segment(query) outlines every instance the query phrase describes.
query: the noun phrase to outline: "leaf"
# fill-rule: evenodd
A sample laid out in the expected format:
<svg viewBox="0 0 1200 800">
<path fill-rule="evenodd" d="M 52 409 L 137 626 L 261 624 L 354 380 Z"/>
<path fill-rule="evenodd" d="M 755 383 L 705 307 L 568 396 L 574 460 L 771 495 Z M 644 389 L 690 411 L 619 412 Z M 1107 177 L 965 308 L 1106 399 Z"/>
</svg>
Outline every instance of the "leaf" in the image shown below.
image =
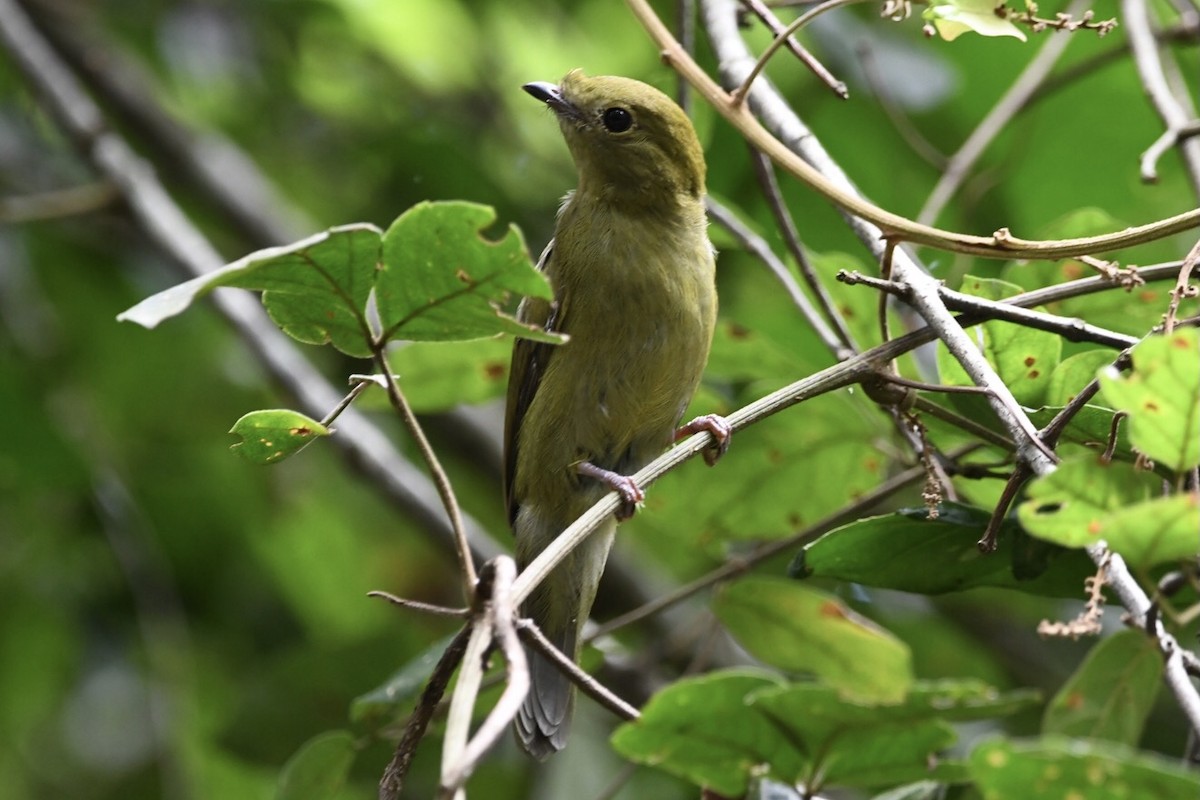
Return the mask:
<svg viewBox="0 0 1200 800">
<path fill-rule="evenodd" d="M 976 747 L 970 756 L 969 765 L 971 776 L 986 800 L 1062 800 L 1067 797 L 1090 800 L 1129 800 L 1133 798 L 1153 798 L 1157 800 L 1193 800 L 1200 795 L 1200 777 L 1161 757 L 1106 743 L 1050 737 L 1039 740 L 1025 741 L 991 740 Z"/>
<path fill-rule="evenodd" d="M 1002 524 L 997 550 L 990 554 L 981 553 L 977 546 L 990 516 L 989 511 L 947 502 L 939 507 L 939 518 L 931 521 L 925 509 L 909 509 L 886 515 L 858 520 L 829 532 L 797 554 L 788 573 L 797 578 L 825 578 L 930 595 L 988 586 L 1058 597 L 1077 597 L 1083 579 L 1094 572 L 1094 565 L 1084 554 L 1061 548 L 1041 546 L 1010 521 Z"/>
<path fill-rule="evenodd" d="M 1043 403 L 1050 380 L 1061 359 L 1062 342 L 1058 335 L 1002 321 L 989 321 L 973 328 L 968 333 L 1021 405 L 1035 407 Z M 1020 293 L 1020 287 L 1003 281 L 968 276 L 963 279 L 962 291 L 989 300 L 999 300 Z M 943 344 L 939 343 L 937 351 L 939 373 L 943 383 L 950 385 L 974 385 L 971 380 Z"/>
<path fill-rule="evenodd" d="M 275 800 L 329 800 L 336 797 L 343 786 L 356 754 L 354 740 L 351 734 L 345 731 L 330 731 L 318 735 L 309 740 L 289 759 L 280 776 L 275 795 Z"/>
<path fill-rule="evenodd" d="M 1059 363 L 1051 375 L 1044 400 L 1047 406 L 1064 406 L 1070 403 L 1084 387 L 1093 380 L 1100 369 L 1113 363 L 1116 356 L 1111 350 L 1090 350 L 1073 355 Z"/>
<path fill-rule="evenodd" d="M 1129 414 L 1130 437 L 1134 447 L 1156 462 L 1175 471 L 1190 469 L 1200 463 L 1200 332 L 1193 328 L 1175 330 L 1170 336 L 1153 335 L 1136 345 L 1132 351 L 1133 367 L 1125 377 L 1115 370 L 1103 370 L 1099 375 L 1104 399 L 1111 405 Z"/>
<path fill-rule="evenodd" d="M 1140 739 L 1144 724 L 1157 696 L 1162 669 L 1162 657 L 1155 643 L 1140 630 L 1122 630 L 1100 641 L 1046 707 L 1042 727 L 1043 733 L 1107 740 L 1135 747 Z"/>
<path fill-rule="evenodd" d="M 565 338 L 522 323 L 501 309 L 512 297 L 526 295 L 551 299 L 553 295 L 545 279 L 531 264 L 522 236 L 515 226 L 510 226 L 504 238 L 495 242 L 486 240 L 480 232 L 497 219 L 493 208 L 466 202 L 422 203 L 413 206 L 393 222 L 383 237 L 383 263 L 376 285 L 376 298 L 385 339 L 399 338 L 417 341 L 481 338 L 503 332 L 558 344 Z"/>
<path fill-rule="evenodd" d="M 888 632 L 848 608 L 836 597 L 784 579 L 752 576 L 722 587 L 714 598 L 713 611 L 743 647 L 763 662 L 789 672 L 814 674 L 849 697 L 883 702 L 901 700 L 912 681 L 911 655 L 907 646 Z"/>
<path fill-rule="evenodd" d="M 332 432 L 329 428 L 299 412 L 285 409 L 251 411 L 237 420 L 230 432 L 240 437 L 241 441 L 231 445 L 230 449 L 252 462 L 265 465 L 278 462 L 293 455 L 308 445 L 318 436 L 328 436 Z"/>
<path fill-rule="evenodd" d="M 949 0 L 945 2 L 934 2 L 922 13 L 922 18 L 932 23 L 941 37 L 947 41 L 952 41 L 967 31 L 973 31 L 981 35 L 991 37 L 1010 36 L 1024 42 L 1027 36 L 1014 24 L 996 14 L 997 0 Z"/>
<path fill-rule="evenodd" d="M 660 767 L 670 773 L 729 796 L 741 796 L 746 790 L 750 774 L 762 764 L 770 764 L 787 772 L 795 772 L 800 766 L 790 746 L 768 720 L 747 705 L 746 699 L 753 691 L 780 685 L 779 680 L 766 673 L 750 670 L 727 670 L 696 678 L 679 680 L 653 696 L 642 709 L 638 720 L 620 725 L 611 740 L 615 749 L 627 758 L 638 763 Z"/>
<path fill-rule="evenodd" d="M 903 700 L 897 703 L 867 703 L 844 698 L 831 688 L 815 684 L 795 684 L 787 687 L 762 689 L 751 696 L 751 706 L 769 717 L 803 758 L 803 770 L 779 776 L 785 781 L 809 786 L 833 784 L 864 787 L 879 786 L 933 778 L 952 780 L 961 778 L 961 766 L 937 759 L 938 752 L 952 745 L 956 738 L 951 722 L 978 720 L 1009 714 L 1037 703 L 1036 692 L 1003 693 L 976 681 L 916 682 Z"/>
<path fill-rule="evenodd" d="M 349 356 L 369 357 L 370 332 L 364 310 L 374 280 L 380 254 L 380 229 L 373 225 L 360 223 L 336 227 L 289 245 L 260 250 L 215 271 L 149 297 L 116 317 L 120 321 L 132 321 L 150 329 L 185 310 L 190 304 L 216 287 L 227 286 L 264 291 L 263 302 L 274 321 L 288 334 L 305 343 L 318 344 L 330 343 Z"/>
<path fill-rule="evenodd" d="M 383 684 L 353 700 L 350 707 L 350 718 L 354 723 L 368 726 L 372 730 L 378 730 L 386 725 L 411 713 L 415 698 L 423 689 L 438 662 L 455 636 L 450 635 L 432 644 L 390 676 Z"/>
<path fill-rule="evenodd" d="M 464 202 L 422 202 L 402 214 L 385 233 L 371 224 L 344 225 L 287 246 L 257 251 L 214 272 L 156 294 L 119 315 L 118 320 L 136 322 L 149 328 L 185 310 L 192 302 L 220 285 L 263 291 L 262 301 L 273 320 L 294 339 L 311 344 L 330 344 L 349 356 L 370 357 L 374 339 L 449 340 L 473 339 L 507 333 L 559 344 L 565 337 L 520 323 L 502 308 L 517 296 L 551 297 L 550 286 L 532 264 L 519 231 L 511 225 L 502 241 L 489 242 L 479 232 L 497 218 L 490 207 Z M 373 290 L 384 331 L 372 331 L 367 305 Z"/>
<path fill-rule="evenodd" d="M 1018 517 L 1023 527 L 1035 536 L 1069 547 L 1082 548 L 1103 540 L 1134 566 L 1147 566 L 1192 556 L 1200 549 L 1196 534 L 1200 527 L 1200 496 L 1193 493 L 1161 497 L 1161 478 L 1123 462 L 1102 463 L 1092 454 L 1080 451 L 1065 458 L 1056 471 L 1031 482 L 1027 490 L 1027 500 L 1018 507 Z"/>
</svg>

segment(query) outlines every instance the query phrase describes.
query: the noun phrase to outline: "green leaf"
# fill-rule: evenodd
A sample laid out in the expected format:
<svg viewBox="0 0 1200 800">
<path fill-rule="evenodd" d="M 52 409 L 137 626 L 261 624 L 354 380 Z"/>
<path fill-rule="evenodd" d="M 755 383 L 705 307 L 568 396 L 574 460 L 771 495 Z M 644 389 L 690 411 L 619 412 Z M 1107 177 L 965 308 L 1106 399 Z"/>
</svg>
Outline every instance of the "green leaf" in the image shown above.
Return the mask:
<svg viewBox="0 0 1200 800">
<path fill-rule="evenodd" d="M 1043 733 L 1109 740 L 1134 747 L 1140 739 L 1144 724 L 1157 695 L 1162 673 L 1162 656 L 1153 640 L 1139 630 L 1122 630 L 1100 641 L 1046 707 L 1042 728 Z"/>
<path fill-rule="evenodd" d="M 941 2 L 934 1 L 922 14 L 922 18 L 932 23 L 941 37 L 947 41 L 952 41 L 964 33 L 971 31 L 987 37 L 996 37 L 1007 36 L 1026 41 L 1026 36 L 1017 26 L 996 14 L 997 0 L 950 0 Z"/>
<path fill-rule="evenodd" d="M 415 698 L 421 693 L 438 662 L 455 636 L 450 635 L 434 643 L 391 675 L 383 684 L 353 700 L 350 707 L 350 717 L 353 722 L 367 726 L 370 730 L 376 730 L 411 713 Z"/>
<path fill-rule="evenodd" d="M 344 225 L 287 246 L 257 251 L 218 270 L 152 296 L 119 315 L 118 320 L 136 322 L 149 328 L 185 310 L 192 302 L 220 285 L 263 291 L 262 301 L 273 320 L 294 339 L 311 344 L 328 344 L 353 357 L 370 357 L 376 333 L 368 322 L 367 302 L 373 290 L 383 328 L 381 339 L 440 340 L 472 339 L 507 333 L 557 343 L 566 338 L 519 322 L 502 308 L 519 296 L 551 297 L 550 286 L 532 264 L 519 231 L 511 225 L 502 241 L 490 242 L 479 233 L 497 218 L 490 207 L 464 202 L 421 202 L 401 215 L 385 233 L 370 224 Z"/>
<path fill-rule="evenodd" d="M 1134 566 L 1147 566 L 1195 555 L 1198 549 L 1197 532 L 1200 528 L 1200 498 L 1194 493 L 1161 497 L 1162 480 L 1153 473 L 1136 469 L 1133 465 L 1120 462 L 1103 463 L 1094 455 L 1082 451 L 1064 459 L 1057 470 L 1030 483 L 1026 500 L 1017 509 L 1020 522 L 1031 534 L 1068 547 L 1082 548 L 1102 540 Z"/>
<path fill-rule="evenodd" d="M 1176 471 L 1189 469 L 1200 463 L 1200 332 L 1193 328 L 1176 330 L 1169 336 L 1154 334 L 1132 349 L 1133 368 L 1125 377 L 1114 370 L 1101 371 L 1100 376 L 1103 397 L 1110 405 L 1129 413 L 1130 437 L 1134 447 L 1156 462 Z"/>
<path fill-rule="evenodd" d="M 714 596 L 713 611 L 736 638 L 752 655 L 766 663 L 786 671 L 812 673 L 849 697 L 885 702 L 901 700 L 912 681 L 911 654 L 907 646 L 888 632 L 848 608 L 836 597 L 781 578 L 751 576 L 725 586 Z"/>
<path fill-rule="evenodd" d="M 1071 598 L 1077 597 L 1084 578 L 1094 573 L 1094 565 L 1082 552 L 1048 546 L 1026 535 L 1014 522 L 1003 522 L 996 552 L 986 555 L 977 547 L 991 513 L 972 507 L 948 503 L 940 506 L 937 520 L 930 520 L 925 509 L 907 509 L 891 514 L 858 520 L 831 531 L 799 552 L 788 572 L 798 578 L 818 577 L 930 595 L 987 586 L 1015 589 L 1028 593 Z"/>
<path fill-rule="evenodd" d="M 510 226 L 504 238 L 493 243 L 480 234 L 497 219 L 491 207 L 465 202 L 422 203 L 415 205 L 395 220 L 383 237 L 383 263 L 376 285 L 376 299 L 385 339 L 399 338 L 417 341 L 480 338 L 503 332 L 557 344 L 564 337 L 521 323 L 502 309 L 515 296 L 529 295 L 549 299 L 553 296 L 545 278 L 532 266 L 522 236 L 515 226 Z"/>
<path fill-rule="evenodd" d="M 812 787 L 815 783 L 870 787 L 935 778 L 943 780 L 961 779 L 961 767 L 935 758 L 939 752 L 952 745 L 956 738 L 951 722 L 983 719 L 1009 714 L 1036 703 L 1038 697 L 1032 692 L 1003 694 L 977 681 L 916 682 L 902 701 L 892 704 L 859 702 L 846 699 L 829 687 L 813 684 L 801 684 L 760 690 L 751 696 L 751 706 L 769 717 L 803 758 L 802 771 L 781 775 L 783 780 Z"/>
<path fill-rule="evenodd" d="M 252 462 L 265 465 L 278 462 L 293 455 L 308 445 L 318 436 L 328 436 L 331 432 L 329 428 L 299 412 L 285 409 L 251 411 L 237 420 L 230 432 L 240 437 L 241 441 L 231 445 L 230 449 Z"/>
<path fill-rule="evenodd" d="M 313 344 L 330 343 L 349 356 L 369 357 L 370 332 L 365 315 L 365 306 L 374 281 L 380 254 L 380 229 L 371 224 L 355 224 L 336 227 L 293 244 L 257 251 L 220 269 L 153 295 L 117 316 L 118 321 L 132 321 L 150 329 L 185 310 L 190 304 L 220 285 L 264 291 L 263 302 L 274 321 L 287 333 L 302 342 Z"/>
<path fill-rule="evenodd" d="M 1112 350 L 1088 350 L 1065 359 L 1052 371 L 1044 400 L 1047 406 L 1064 406 L 1070 403 L 1084 387 L 1094 379 L 1099 370 L 1113 363 L 1116 357 Z"/>
<path fill-rule="evenodd" d="M 1058 335 L 1002 321 L 988 321 L 967 331 L 976 342 L 989 362 L 1012 392 L 1017 401 L 1026 407 L 1037 407 L 1043 403 L 1051 378 L 1061 359 L 1062 342 Z M 1020 287 L 1003 281 L 966 276 L 961 291 L 990 300 L 1001 300 L 1021 292 Z M 940 342 L 937 351 L 939 373 L 943 383 L 950 385 L 974 385 L 966 373 Z"/>
<path fill-rule="evenodd" d="M 670 773 L 729 796 L 741 796 L 746 790 L 750 774 L 763 764 L 770 764 L 786 772 L 795 772 L 800 766 L 790 745 L 768 720 L 748 706 L 746 699 L 753 691 L 780 685 L 778 680 L 768 674 L 751 670 L 730 670 L 675 682 L 652 697 L 642 709 L 640 719 L 621 725 L 610 740 L 618 752 L 635 762 L 659 767 Z"/>
<path fill-rule="evenodd" d="M 968 760 L 971 776 L 986 800 L 1061 800 L 1074 797 L 1089 800 L 1130 800 L 1134 798 L 1152 798 L 1156 800 L 1193 800 L 1200 795 L 1200 777 L 1161 757 L 1106 743 L 1048 737 L 1041 740 L 1027 741 L 991 740 L 976 747 Z"/>
<path fill-rule="evenodd" d="M 330 731 L 318 735 L 309 740 L 289 759 L 280 776 L 275 795 L 275 800 L 329 800 L 336 797 L 343 786 L 356 754 L 354 740 L 351 734 L 345 731 Z"/>
</svg>

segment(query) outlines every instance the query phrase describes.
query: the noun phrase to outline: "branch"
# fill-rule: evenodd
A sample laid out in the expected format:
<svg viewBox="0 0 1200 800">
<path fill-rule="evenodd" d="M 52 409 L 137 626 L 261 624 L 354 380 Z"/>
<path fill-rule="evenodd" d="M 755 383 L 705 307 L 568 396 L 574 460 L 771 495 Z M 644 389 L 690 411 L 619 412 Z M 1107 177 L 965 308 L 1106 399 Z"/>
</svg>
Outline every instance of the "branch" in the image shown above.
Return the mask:
<svg viewBox="0 0 1200 800">
<path fill-rule="evenodd" d="M 734 104 L 728 94 L 682 49 L 645 0 L 627 0 L 627 4 L 660 48 L 665 59 L 753 145 L 847 213 L 856 216 L 894 240 L 923 244 L 958 252 L 992 258 L 1056 259 L 1123 248 L 1168 236 L 1200 225 L 1200 207 L 1160 221 L 1101 236 L 1052 241 L 1023 240 L 1002 229 L 987 237 L 950 232 L 923 225 L 873 205 L 822 174 L 765 128 L 743 104 Z M 711 40 L 721 62 L 721 74 L 733 85 L 739 85 L 753 63 L 737 34 L 733 0 L 706 0 L 701 6 Z M 761 113 L 786 141 L 797 147 L 806 146 L 811 135 L 798 121 L 774 91 L 764 100 L 765 81 L 758 81 L 749 94 L 750 107 Z M 737 47 L 741 52 L 730 56 L 723 49 Z M 861 239 L 866 228 L 860 225 L 856 230 Z"/>
<path fill-rule="evenodd" d="M 465 653 L 472 627 L 468 625 L 463 627 L 446 648 L 434 669 L 396 747 L 393 757 L 385 769 L 379 785 L 379 800 L 398 800 L 403 787 L 403 782 L 419 744 L 457 667 Z"/>
<path fill-rule="evenodd" d="M 1122 18 L 1127 29 L 1129 43 L 1144 90 L 1164 123 L 1168 132 L 1173 132 L 1176 136 L 1193 121 L 1194 115 L 1186 110 L 1182 102 L 1170 88 L 1164 70 L 1164 65 L 1151 26 L 1147 4 L 1144 0 L 1121 0 Z M 1194 193 L 1200 200 L 1200 139 L 1192 137 L 1179 142 L 1179 151 Z"/>
<path fill-rule="evenodd" d="M 473 739 L 465 745 L 460 756 L 447 767 L 448 757 L 444 755 L 441 784 L 443 795 L 458 793 L 478 764 L 512 722 L 530 688 L 530 674 L 525 654 L 518 637 L 515 618 L 518 605 L 511 597 L 511 587 L 517 571 L 515 563 L 511 557 L 501 556 L 488 563 L 491 594 L 484 608 L 488 621 L 486 625 L 476 624 L 494 631 L 506 661 L 506 686 L 500 698 L 478 729 Z M 451 707 L 451 715 L 460 690 L 456 688 Z M 446 751 L 450 752 L 450 731 L 448 725 Z M 467 688 L 472 695 L 470 705 L 474 705 L 474 692 Z M 463 687 L 464 678 L 460 676 L 459 688 Z M 471 718 L 468 709 L 467 724 Z"/>
<path fill-rule="evenodd" d="M 1200 696 L 1187 673 L 1184 656 L 1185 651 L 1165 629 L 1160 620 L 1155 619 L 1151 630 L 1165 658 L 1164 679 L 1183 711 L 1194 734 L 1200 735 Z M 1122 606 L 1129 612 L 1132 625 L 1145 629 L 1151 602 L 1131 573 L 1120 555 L 1109 550 L 1104 542 L 1087 547 L 1087 552 L 1097 566 L 1107 565 L 1107 582 L 1114 590 Z"/>
<path fill-rule="evenodd" d="M 848 99 L 849 93 L 845 83 L 834 77 L 831 72 L 792 36 L 763 0 L 743 0 L 746 7 L 766 25 L 777 38 L 783 39 L 786 33 L 785 43 L 789 50 L 820 80 L 842 99 Z M 689 52 L 694 52 L 694 48 L 688 48 Z M 801 26 L 797 25 L 793 32 Z"/>
<path fill-rule="evenodd" d="M 559 650 L 540 630 L 531 620 L 524 619 L 519 622 L 518 630 L 521 637 L 552 663 L 585 694 L 623 720 L 634 720 L 640 717 L 638 710 L 608 689 Z M 595 635 L 588 640 L 595 640 Z"/>
<path fill-rule="evenodd" d="M 995 301 L 952 290 L 942 285 L 938 291 L 947 308 L 961 312 L 972 312 L 984 315 L 991 319 L 1011 322 L 1025 327 L 1055 333 L 1068 341 L 1077 342 L 1090 342 L 1117 349 L 1127 348 L 1140 341 L 1139 337 L 1130 336 L 1089 324 L 1078 318 L 1071 318 L 1013 306 L 1002 301 Z M 849 273 L 841 271 L 837 280 L 850 285 L 862 284 L 906 299 L 910 290 L 907 285 L 894 281 L 885 281 L 855 272 Z"/>
</svg>

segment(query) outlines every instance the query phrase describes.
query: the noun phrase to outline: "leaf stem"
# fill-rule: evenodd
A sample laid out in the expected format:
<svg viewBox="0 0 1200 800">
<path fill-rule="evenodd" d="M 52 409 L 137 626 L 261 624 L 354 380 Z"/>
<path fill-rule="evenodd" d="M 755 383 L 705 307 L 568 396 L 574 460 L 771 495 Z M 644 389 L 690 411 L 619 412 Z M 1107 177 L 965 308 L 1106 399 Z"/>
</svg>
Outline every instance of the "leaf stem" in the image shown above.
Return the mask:
<svg viewBox="0 0 1200 800">
<path fill-rule="evenodd" d="M 463 595 L 467 605 L 473 605 L 475 588 L 478 579 L 457 500 L 450 481 L 401 389 L 398 384 L 388 362 L 385 343 L 376 343 L 373 347 L 373 354 L 386 385 L 388 398 L 415 442 L 430 471 L 434 483 L 449 518 L 463 579 Z"/>
</svg>

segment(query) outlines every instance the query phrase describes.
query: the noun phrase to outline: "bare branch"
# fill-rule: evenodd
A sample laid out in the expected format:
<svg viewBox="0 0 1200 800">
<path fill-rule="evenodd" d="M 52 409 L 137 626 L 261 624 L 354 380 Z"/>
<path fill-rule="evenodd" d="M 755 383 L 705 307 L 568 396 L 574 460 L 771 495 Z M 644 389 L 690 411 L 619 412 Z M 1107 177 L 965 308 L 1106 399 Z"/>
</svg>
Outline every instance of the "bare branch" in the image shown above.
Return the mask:
<svg viewBox="0 0 1200 800">
<path fill-rule="evenodd" d="M 1183 104 L 1183 100 L 1176 96 L 1168 82 L 1164 67 L 1163 59 L 1152 31 L 1148 6 L 1145 0 L 1122 0 L 1121 9 L 1136 67 L 1144 89 L 1169 132 L 1174 132 L 1176 136 L 1194 120 L 1194 112 L 1189 113 Z M 1192 137 L 1179 141 L 1179 150 L 1195 196 L 1200 200 L 1200 139 Z"/>
</svg>

